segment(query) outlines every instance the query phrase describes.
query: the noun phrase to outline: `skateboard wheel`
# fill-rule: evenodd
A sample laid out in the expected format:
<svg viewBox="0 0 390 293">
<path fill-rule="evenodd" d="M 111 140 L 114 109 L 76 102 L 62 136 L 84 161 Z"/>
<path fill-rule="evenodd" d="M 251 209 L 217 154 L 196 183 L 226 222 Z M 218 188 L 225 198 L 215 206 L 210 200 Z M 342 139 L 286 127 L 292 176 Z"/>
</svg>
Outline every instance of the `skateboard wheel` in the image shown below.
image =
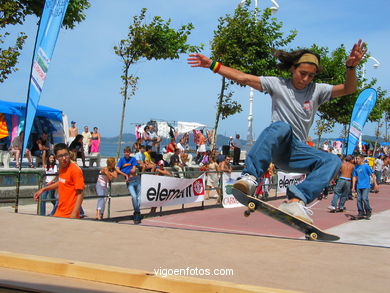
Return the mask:
<svg viewBox="0 0 390 293">
<path fill-rule="evenodd" d="M 318 234 L 314 232 L 311 232 L 308 236 L 309 239 L 312 240 L 317 240 L 318 238 Z"/>
<path fill-rule="evenodd" d="M 248 206 L 249 210 L 254 211 L 256 207 L 255 203 L 253 202 L 249 202 Z"/>
<path fill-rule="evenodd" d="M 246 210 L 244 213 L 245 218 L 246 217 L 250 216 L 251 212 L 250 210 Z"/>
</svg>

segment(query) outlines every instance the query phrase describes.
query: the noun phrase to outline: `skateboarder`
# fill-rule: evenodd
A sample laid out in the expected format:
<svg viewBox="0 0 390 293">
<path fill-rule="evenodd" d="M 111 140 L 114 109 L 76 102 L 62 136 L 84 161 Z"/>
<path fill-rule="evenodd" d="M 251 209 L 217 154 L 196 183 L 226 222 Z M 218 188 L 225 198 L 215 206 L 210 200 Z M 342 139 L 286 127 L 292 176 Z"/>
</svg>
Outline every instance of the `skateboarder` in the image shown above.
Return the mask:
<svg viewBox="0 0 390 293">
<path fill-rule="evenodd" d="M 351 190 L 351 186 L 352 174 L 355 166 L 352 162 L 353 158 L 349 154 L 344 160 L 342 164 L 340 172 L 340 176 L 335 187 L 334 192 L 333 199 L 330 206 L 328 208 L 331 212 L 338 211 L 344 211 L 345 209 L 344 205 L 347 200 L 348 195 Z"/>
<path fill-rule="evenodd" d="M 364 162 L 364 155 L 358 155 L 357 160 L 357 165 L 353 171 L 352 191 L 357 193 L 357 199 L 358 217 L 365 217 L 370 218 L 372 211 L 370 206 L 368 197 L 370 189 L 370 176 L 374 182 L 375 189 L 379 188 L 376 181 L 376 177 L 372 170 L 370 166 Z"/>
<path fill-rule="evenodd" d="M 346 62 L 346 78 L 344 84 L 334 85 L 314 83 L 313 80 L 320 69 L 320 56 L 308 50 L 299 50 L 292 52 L 275 51 L 275 57 L 280 61 L 279 68 L 290 72 L 292 76 L 288 79 L 277 77 L 254 76 L 223 65 L 200 54 L 189 54 L 188 63 L 193 67 L 210 68 L 213 72 L 244 85 L 248 85 L 260 91 L 270 94 L 272 101 L 272 123 L 261 134 L 247 156 L 242 176 L 234 185 L 234 187 L 249 195 L 253 195 L 258 185 L 257 181 L 267 169 L 270 162 L 274 162 L 278 168 L 293 172 L 308 173 L 306 180 L 295 186 L 290 186 L 287 190 L 288 202 L 281 205 L 280 209 L 292 215 L 312 223 L 306 205 L 315 199 L 339 169 L 341 164 L 340 159 L 335 155 L 323 152 L 310 147 L 305 143 L 316 112 L 320 105 L 333 98 L 351 94 L 356 91 L 357 82 L 355 69 L 367 51 L 365 43 L 360 40 L 354 46 Z"/>
</svg>

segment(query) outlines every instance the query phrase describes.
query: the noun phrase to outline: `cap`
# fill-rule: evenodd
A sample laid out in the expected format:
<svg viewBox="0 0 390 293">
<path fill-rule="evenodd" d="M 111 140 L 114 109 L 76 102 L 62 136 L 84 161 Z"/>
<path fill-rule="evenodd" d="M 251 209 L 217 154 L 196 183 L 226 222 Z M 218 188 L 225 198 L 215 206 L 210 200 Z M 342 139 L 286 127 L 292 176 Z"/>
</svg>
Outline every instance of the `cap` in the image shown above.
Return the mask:
<svg viewBox="0 0 390 293">
<path fill-rule="evenodd" d="M 71 121 L 71 124 L 75 124 L 76 122 L 75 121 Z"/>
<path fill-rule="evenodd" d="M 161 161 L 158 161 L 158 165 L 161 166 L 161 165 L 164 166 L 165 164 L 163 160 L 159 160 Z"/>
</svg>

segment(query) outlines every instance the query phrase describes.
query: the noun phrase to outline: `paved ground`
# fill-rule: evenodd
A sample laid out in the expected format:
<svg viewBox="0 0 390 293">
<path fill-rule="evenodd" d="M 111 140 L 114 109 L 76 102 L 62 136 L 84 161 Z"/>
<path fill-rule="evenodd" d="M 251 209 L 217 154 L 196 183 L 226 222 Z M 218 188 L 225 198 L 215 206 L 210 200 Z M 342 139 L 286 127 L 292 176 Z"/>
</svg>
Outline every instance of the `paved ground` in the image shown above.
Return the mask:
<svg viewBox="0 0 390 293">
<path fill-rule="evenodd" d="M 371 193 L 370 199 L 374 214 L 370 220 L 350 221 L 348 215 L 357 215 L 356 200 L 351 200 L 346 203 L 347 211 L 343 213 L 329 213 L 327 209 L 329 205 L 333 195 L 318 202 L 312 209 L 314 213 L 313 217 L 317 226 L 341 237 L 339 242 L 355 244 L 374 245 L 390 247 L 390 231 L 387 227 L 387 224 L 390 220 L 390 186 L 383 186 L 381 192 L 377 194 Z M 288 226 L 278 222 L 260 213 L 253 213 L 249 218 L 243 217 L 244 208 L 237 208 L 235 209 L 211 209 L 204 211 L 200 211 L 192 212 L 190 217 L 186 214 L 178 214 L 148 219 L 142 222 L 145 225 L 207 231 L 216 231 L 220 232 L 268 236 L 296 238 L 303 238 L 302 233 Z M 280 201 L 271 201 L 271 204 L 277 206 L 282 202 Z"/>
<path fill-rule="evenodd" d="M 235 274 L 227 276 L 195 276 L 200 278 L 306 292 L 386 292 L 390 286 L 390 233 L 387 227 L 390 220 L 390 186 L 382 186 L 380 194 L 369 194 L 374 212 L 372 220 L 349 221 L 342 213 L 331 214 L 326 211 L 330 198 L 324 200 L 313 207 L 316 224 L 322 228 L 341 236 L 340 243 L 325 243 L 300 240 L 302 234 L 257 212 L 248 218 L 243 217 L 243 208 L 234 209 L 210 208 L 202 210 L 145 219 L 138 227 L 125 217 L 130 214 L 130 200 L 126 198 L 112 200 L 111 214 L 121 223 L 60 219 L 33 215 L 37 208 L 33 205 L 20 207 L 20 214 L 12 213 L 12 208 L 0 208 L 0 221 L 2 225 L 2 232 L 0 236 L 0 250 L 42 256 L 47 256 L 149 271 L 171 268 L 231 269 Z M 22 273 L 0 270 L 0 282 L 13 276 L 15 282 L 22 282 L 29 279 Z M 96 200 L 89 200 L 83 204 L 89 218 L 93 218 Z M 356 201 L 347 201 L 348 212 L 356 214 Z M 113 289 L 106 289 L 112 292 L 132 292 Z M 215 200 L 209 200 L 206 205 L 212 205 Z"/>
</svg>

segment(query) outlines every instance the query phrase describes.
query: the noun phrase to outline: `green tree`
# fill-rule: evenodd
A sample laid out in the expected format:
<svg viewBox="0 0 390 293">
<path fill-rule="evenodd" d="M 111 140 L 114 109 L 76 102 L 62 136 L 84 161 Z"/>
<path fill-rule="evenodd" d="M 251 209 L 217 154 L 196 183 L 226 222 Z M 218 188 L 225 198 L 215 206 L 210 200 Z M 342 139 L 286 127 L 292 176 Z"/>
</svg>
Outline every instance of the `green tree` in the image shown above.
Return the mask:
<svg viewBox="0 0 390 293">
<path fill-rule="evenodd" d="M 45 0 L 37 0 L 33 1 L 29 0 L 2 0 L 0 3 L 0 82 L 2 82 L 13 72 L 17 71 L 16 65 L 25 41 L 27 37 L 23 32 L 19 33 L 15 41 L 6 41 L 7 37 L 11 37 L 9 33 L 6 30 L 7 26 L 19 24 L 23 24 L 27 15 L 35 15 L 40 17 L 44 6 Z M 89 0 L 70 0 L 63 23 L 63 27 L 71 29 L 75 27 L 76 23 L 83 21 L 86 17 L 84 11 L 90 7 Z M 15 43 L 3 48 L 4 43 L 11 43 Z"/>
<path fill-rule="evenodd" d="M 322 118 L 321 115 L 318 115 L 318 119 L 316 121 L 316 127 L 314 130 L 314 134 L 317 135 L 318 138 L 316 147 L 318 148 L 320 147 L 321 139 L 322 135 L 331 131 L 333 128 L 335 124 L 335 122 L 334 121 L 330 121 Z"/>
<path fill-rule="evenodd" d="M 30 15 L 34 15 L 40 17 L 44 8 L 45 0 L 2 0 L 0 3 L 0 27 L 4 27 L 7 25 L 23 24 L 26 16 Z M 85 12 L 90 6 L 89 0 L 70 0 L 68 6 L 63 22 L 63 26 L 67 29 L 73 29 L 77 23 L 82 22 L 86 17 Z"/>
<path fill-rule="evenodd" d="M 236 8 L 233 15 L 229 15 L 219 18 L 219 24 L 214 32 L 214 36 L 211 42 L 211 58 L 219 61 L 228 66 L 247 73 L 257 75 L 274 75 L 281 74 L 276 67 L 276 61 L 272 54 L 273 50 L 283 47 L 290 43 L 296 37 L 296 32 L 292 30 L 286 38 L 281 31 L 282 23 L 271 17 L 271 9 L 264 10 L 260 18 L 257 17 L 260 10 L 250 10 L 251 1 L 248 0 Z M 214 128 L 214 143 L 221 114 L 223 119 L 241 111 L 241 105 L 232 99 L 233 93 L 229 92 L 225 95 L 226 87 L 229 83 L 234 84 L 234 81 L 227 81 L 222 76 L 221 85 L 221 89 L 218 98 L 215 123 Z"/>
<path fill-rule="evenodd" d="M 356 70 L 358 82 L 358 90 L 353 94 L 330 100 L 330 101 L 320 106 L 319 110 L 321 118 L 322 119 L 339 123 L 343 125 L 345 129 L 350 122 L 353 108 L 359 95 L 364 88 L 374 88 L 377 82 L 376 78 L 369 81 L 365 78 L 363 80 L 363 65 L 367 60 L 367 56 L 358 67 Z M 321 62 L 322 70 L 316 77 L 316 82 L 322 82 L 334 85 L 344 83 L 345 79 L 345 61 L 349 54 L 343 45 L 342 45 L 331 52 L 327 47 L 318 47 L 317 45 L 313 45 L 310 49 L 318 53 L 321 57 Z M 376 87 L 378 95 L 376 104 L 369 116 L 368 120 L 372 122 L 377 121 L 383 116 L 383 110 L 381 106 L 382 102 L 387 94 L 387 92 L 380 87 Z"/>
<path fill-rule="evenodd" d="M 170 27 L 171 19 L 164 21 L 160 16 L 155 16 L 149 24 L 144 21 L 146 15 L 147 9 L 143 8 L 139 16 L 133 16 L 133 22 L 129 27 L 129 31 L 126 39 L 121 40 L 118 45 L 114 46 L 114 53 L 119 56 L 123 62 L 121 79 L 123 83 L 121 90 L 121 94 L 123 99 L 119 139 L 118 140 L 118 148 L 116 157 L 119 158 L 122 137 L 123 127 L 125 115 L 126 101 L 130 99 L 135 93 L 137 89 L 137 84 L 139 77 L 130 73 L 130 66 L 143 59 L 150 60 L 171 59 L 177 59 L 181 53 L 198 52 L 203 46 L 193 46 L 187 43 L 188 36 L 194 27 L 191 23 L 182 26 L 176 30 Z"/>
</svg>

